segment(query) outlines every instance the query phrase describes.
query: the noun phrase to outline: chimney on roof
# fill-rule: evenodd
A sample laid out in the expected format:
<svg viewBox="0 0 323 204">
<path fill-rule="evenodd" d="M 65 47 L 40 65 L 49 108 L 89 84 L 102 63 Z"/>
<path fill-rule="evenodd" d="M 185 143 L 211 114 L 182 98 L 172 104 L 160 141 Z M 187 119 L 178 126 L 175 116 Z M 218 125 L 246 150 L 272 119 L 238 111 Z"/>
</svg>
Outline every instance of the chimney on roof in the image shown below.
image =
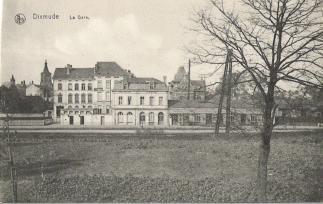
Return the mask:
<svg viewBox="0 0 323 204">
<path fill-rule="evenodd" d="M 31 84 L 34 84 L 34 81 L 32 79 Z"/>
<path fill-rule="evenodd" d="M 71 64 L 67 64 L 66 67 L 66 72 L 68 76 L 71 72 L 72 66 Z"/>
<path fill-rule="evenodd" d="M 167 86 L 167 76 L 165 74 L 163 77 L 163 81 Z"/>
</svg>

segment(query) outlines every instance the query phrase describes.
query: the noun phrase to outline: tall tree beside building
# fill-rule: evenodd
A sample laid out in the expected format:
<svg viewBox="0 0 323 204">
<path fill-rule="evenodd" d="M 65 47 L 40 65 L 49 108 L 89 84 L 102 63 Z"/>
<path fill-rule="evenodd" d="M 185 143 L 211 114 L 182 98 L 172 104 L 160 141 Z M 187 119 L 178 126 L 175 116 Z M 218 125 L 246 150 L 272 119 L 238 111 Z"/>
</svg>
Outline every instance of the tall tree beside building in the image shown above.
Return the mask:
<svg viewBox="0 0 323 204">
<path fill-rule="evenodd" d="M 11 86 L 8 88 L 5 86 L 1 86 L 0 89 L 0 111 L 4 113 L 18 113 L 19 111 L 19 106 L 20 100 L 19 93 L 16 87 L 15 86 Z"/>
<path fill-rule="evenodd" d="M 44 99 L 38 96 L 21 97 L 18 90 L 16 86 L 10 86 L 9 88 L 5 86 L 1 86 L 0 89 L 0 112 L 5 113 L 42 113 L 50 107 L 52 105 L 48 102 L 44 101 Z"/>
<path fill-rule="evenodd" d="M 234 62 L 240 66 L 240 69 L 246 72 L 254 82 L 264 101 L 264 121 L 261 133 L 261 141 L 259 152 L 256 193 L 258 202 L 262 202 L 266 201 L 267 172 L 267 166 L 270 150 L 270 144 L 274 123 L 275 113 L 277 106 L 275 102 L 275 94 L 282 81 L 298 83 L 307 86 L 322 86 L 323 75 L 322 71 L 323 67 L 320 63 L 323 57 L 323 43 L 322 14 L 322 1 L 318 0 L 241 0 L 243 13 L 238 14 L 231 10 L 227 10 L 222 1 L 210 0 L 210 6 L 197 12 L 195 17 L 193 17 L 193 25 L 192 29 L 197 35 L 198 40 L 196 46 L 191 48 L 190 52 L 195 55 L 200 62 L 213 64 L 223 61 L 228 50 L 232 50 L 232 57 Z"/>
</svg>

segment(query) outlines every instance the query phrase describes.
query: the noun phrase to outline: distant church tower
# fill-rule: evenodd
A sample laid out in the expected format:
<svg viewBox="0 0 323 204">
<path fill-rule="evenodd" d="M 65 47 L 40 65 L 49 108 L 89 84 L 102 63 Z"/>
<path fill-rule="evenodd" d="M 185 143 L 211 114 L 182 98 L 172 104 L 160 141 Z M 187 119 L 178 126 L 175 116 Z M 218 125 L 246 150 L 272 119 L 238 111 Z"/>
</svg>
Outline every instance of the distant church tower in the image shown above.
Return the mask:
<svg viewBox="0 0 323 204">
<path fill-rule="evenodd" d="M 16 86 L 15 85 L 15 79 L 13 75 L 12 76 L 10 80 L 10 87 Z"/>
<path fill-rule="evenodd" d="M 51 74 L 48 69 L 47 60 L 45 60 L 45 62 L 43 72 L 41 72 L 41 79 L 40 84 L 43 94 L 43 99 L 44 97 L 47 101 L 48 100 L 52 97 L 53 91 L 53 86 L 52 81 Z"/>
<path fill-rule="evenodd" d="M 47 60 L 45 60 L 45 63 L 44 68 L 42 73 L 41 71 L 41 79 L 40 86 L 42 87 L 46 87 L 51 88 L 52 86 L 52 81 L 51 74 L 48 69 Z"/>
</svg>

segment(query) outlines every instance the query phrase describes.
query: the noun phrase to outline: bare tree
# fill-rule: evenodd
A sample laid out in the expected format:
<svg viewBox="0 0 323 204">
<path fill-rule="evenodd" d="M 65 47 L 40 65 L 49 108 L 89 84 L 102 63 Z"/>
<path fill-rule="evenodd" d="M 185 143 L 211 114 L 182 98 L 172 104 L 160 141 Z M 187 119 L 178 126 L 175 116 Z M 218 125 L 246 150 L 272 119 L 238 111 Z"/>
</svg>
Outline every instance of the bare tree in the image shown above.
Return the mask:
<svg viewBox="0 0 323 204">
<path fill-rule="evenodd" d="M 193 23 L 192 29 L 197 35 L 197 40 L 196 45 L 189 48 L 190 53 L 194 54 L 196 59 L 202 63 L 216 64 L 224 61 L 224 57 L 228 49 L 232 51 L 232 56 L 234 63 L 238 64 L 241 70 L 247 73 L 253 81 L 264 100 L 263 115 L 264 120 L 261 135 L 261 140 L 258 164 L 257 181 L 256 185 L 257 201 L 262 202 L 266 201 L 267 166 L 270 150 L 270 143 L 274 124 L 275 112 L 277 105 L 275 102 L 275 92 L 278 87 L 282 85 L 282 81 L 297 83 L 307 86 L 322 86 L 323 72 L 322 60 L 323 56 L 322 5 L 322 0 L 240 0 L 241 8 L 239 4 L 240 13 L 225 8 L 224 3 L 216 0 L 210 0 L 210 7 L 197 11 L 192 19 Z"/>
</svg>

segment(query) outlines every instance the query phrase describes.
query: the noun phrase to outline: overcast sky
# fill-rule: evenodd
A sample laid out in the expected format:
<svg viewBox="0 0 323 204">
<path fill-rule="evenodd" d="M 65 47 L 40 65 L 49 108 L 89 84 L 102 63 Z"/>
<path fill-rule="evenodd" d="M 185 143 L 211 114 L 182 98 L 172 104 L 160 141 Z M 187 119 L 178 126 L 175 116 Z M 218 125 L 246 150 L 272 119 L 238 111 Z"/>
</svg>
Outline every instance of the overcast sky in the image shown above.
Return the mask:
<svg viewBox="0 0 323 204">
<path fill-rule="evenodd" d="M 7 81 L 13 73 L 17 81 L 26 80 L 26 82 L 33 80 L 38 84 L 45 59 L 47 59 L 50 70 L 53 74 L 55 67 L 63 67 L 67 64 L 71 64 L 75 67 L 93 67 L 97 61 L 115 61 L 126 69 L 130 69 L 138 76 L 146 77 L 150 76 L 162 79 L 162 75 L 167 75 L 168 81 L 172 79 L 179 66 L 187 64 L 188 57 L 182 46 L 190 42 L 190 36 L 185 28 L 188 24 L 188 20 L 193 9 L 201 7 L 205 4 L 205 0 L 81 0 L 4 0 L 3 6 L 2 53 L 1 82 Z M 32 19 L 34 14 L 59 14 L 59 20 L 38 20 Z M 26 21 L 23 25 L 19 25 L 14 22 L 14 16 L 18 13 L 23 13 L 26 17 Z M 90 20 L 70 20 L 69 15 L 76 15 L 88 16 Z M 198 79 L 200 70 L 192 70 L 193 76 Z"/>
</svg>

